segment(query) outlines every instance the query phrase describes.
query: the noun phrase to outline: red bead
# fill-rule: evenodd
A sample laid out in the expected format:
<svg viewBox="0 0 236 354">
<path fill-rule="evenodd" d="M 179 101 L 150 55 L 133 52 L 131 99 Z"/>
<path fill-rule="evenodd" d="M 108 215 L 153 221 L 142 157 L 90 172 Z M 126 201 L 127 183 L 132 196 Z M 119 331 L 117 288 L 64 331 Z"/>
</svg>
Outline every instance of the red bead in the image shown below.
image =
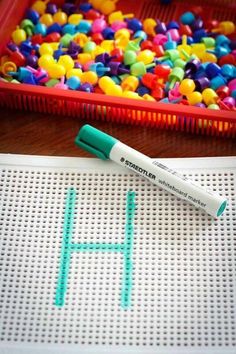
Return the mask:
<svg viewBox="0 0 236 354">
<path fill-rule="evenodd" d="M 153 49 L 152 49 L 155 53 L 157 57 L 161 57 L 164 56 L 164 50 L 162 45 L 153 45 Z"/>
<path fill-rule="evenodd" d="M 163 80 L 167 80 L 168 77 L 171 71 L 171 68 L 167 65 L 157 65 L 154 69 L 154 73 L 160 78 L 165 79 Z"/>
<path fill-rule="evenodd" d="M 158 86 L 153 90 L 151 92 L 151 96 L 158 100 L 162 100 L 160 99 L 164 98 L 164 90 L 159 86 Z"/>
<path fill-rule="evenodd" d="M 230 96 L 230 90 L 228 86 L 223 86 L 219 87 L 216 91 L 217 95 L 221 98 L 219 99 L 224 99 L 226 97 Z"/>
<path fill-rule="evenodd" d="M 40 44 L 44 43 L 43 42 L 43 39 L 42 34 L 36 34 L 31 37 L 31 41 L 33 45 Z"/>
<path fill-rule="evenodd" d="M 92 41 L 96 43 L 96 44 L 100 44 L 104 39 L 104 38 L 101 33 L 94 33 L 92 36 Z"/>
<path fill-rule="evenodd" d="M 183 35 L 192 36 L 192 31 L 189 25 L 186 25 L 180 24 L 180 28 L 179 29 L 180 35 Z"/>
<path fill-rule="evenodd" d="M 89 11 L 85 13 L 85 18 L 89 20 L 93 20 L 97 19 L 101 17 L 101 14 L 97 11 L 93 9 L 90 9 Z"/>
<path fill-rule="evenodd" d="M 228 54 L 224 56 L 223 56 L 218 60 L 218 64 L 221 66 L 225 64 L 227 64 L 236 65 L 236 60 L 233 54 Z"/>
<path fill-rule="evenodd" d="M 219 23 L 217 20 L 210 20 L 206 22 L 206 28 L 209 30 L 213 29 L 218 27 Z"/>
<path fill-rule="evenodd" d="M 183 99 L 178 103 L 184 105 L 189 105 L 189 103 L 186 99 Z"/>
<path fill-rule="evenodd" d="M 115 56 L 116 57 L 112 59 L 112 61 L 119 62 L 123 62 L 124 58 L 124 54 L 122 49 L 118 48 L 116 48 L 111 51 L 111 56 Z"/>
<path fill-rule="evenodd" d="M 58 32 L 54 32 L 47 35 L 47 36 L 43 38 L 43 41 L 46 42 L 59 42 L 61 37 L 59 33 Z"/>
<path fill-rule="evenodd" d="M 152 50 L 153 48 L 153 44 L 152 42 L 148 40 L 144 40 L 141 44 L 141 49 L 143 50 L 147 49 Z"/>
<path fill-rule="evenodd" d="M 26 65 L 25 64 L 26 60 L 24 56 L 21 52 L 17 51 L 13 52 L 12 53 L 10 56 L 10 61 L 14 62 L 18 67 Z"/>
<path fill-rule="evenodd" d="M 156 88 L 157 84 L 158 86 L 157 79 L 158 79 L 157 75 L 155 75 L 151 73 L 147 73 L 142 76 L 141 80 L 143 84 L 144 85 L 149 88 L 152 89 Z"/>
<path fill-rule="evenodd" d="M 94 89 L 94 93 L 103 94 L 104 94 L 104 93 L 97 84 Z"/>
</svg>

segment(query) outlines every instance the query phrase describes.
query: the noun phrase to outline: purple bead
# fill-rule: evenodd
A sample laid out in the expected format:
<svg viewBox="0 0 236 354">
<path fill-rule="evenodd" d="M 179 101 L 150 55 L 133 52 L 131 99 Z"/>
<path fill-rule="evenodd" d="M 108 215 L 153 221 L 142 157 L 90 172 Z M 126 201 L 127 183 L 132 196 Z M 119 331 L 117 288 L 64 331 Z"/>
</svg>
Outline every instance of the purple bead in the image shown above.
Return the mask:
<svg viewBox="0 0 236 354">
<path fill-rule="evenodd" d="M 207 77 L 203 77 L 201 78 L 200 78 L 196 80 L 194 80 L 195 85 L 196 87 L 196 91 L 198 91 L 202 92 L 204 89 L 209 87 L 210 86 L 210 82 L 208 78 Z"/>
<path fill-rule="evenodd" d="M 206 108 L 205 104 L 203 103 L 198 103 L 194 105 L 194 106 L 202 108 Z"/>
<path fill-rule="evenodd" d="M 64 3 L 62 6 L 62 11 L 66 13 L 68 15 L 70 15 L 76 12 L 77 8 L 74 4 L 68 3 Z"/>
<path fill-rule="evenodd" d="M 191 25 L 192 30 L 195 31 L 203 28 L 204 24 L 202 19 L 200 18 L 199 18 L 195 20 Z"/>
<path fill-rule="evenodd" d="M 163 22 L 158 21 L 158 22 L 154 29 L 155 31 L 155 33 L 160 34 L 164 34 L 168 31 L 167 30 L 165 23 Z"/>
<path fill-rule="evenodd" d="M 14 52 L 19 50 L 17 45 L 14 43 L 10 42 L 7 44 L 7 48 L 11 51 Z"/>
<path fill-rule="evenodd" d="M 205 71 L 207 75 L 210 79 L 214 78 L 214 77 L 219 75 L 221 73 L 221 69 L 220 66 L 215 63 L 209 63 L 206 67 Z"/>
<path fill-rule="evenodd" d="M 179 24 L 175 21 L 170 21 L 167 25 L 167 30 L 174 29 L 179 29 Z"/>
<path fill-rule="evenodd" d="M 100 62 L 104 64 L 105 65 L 107 65 L 109 63 L 110 59 L 110 58 L 109 54 L 105 52 L 105 53 L 100 54 L 95 57 L 95 62 Z"/>
<path fill-rule="evenodd" d="M 201 63 L 198 59 L 194 59 L 190 60 L 190 61 L 186 63 L 185 68 L 185 76 L 188 77 L 190 76 L 188 75 L 194 75 L 197 71 Z"/>
<path fill-rule="evenodd" d="M 38 59 L 38 57 L 34 55 L 28 55 L 26 58 L 26 65 L 31 66 L 29 67 L 35 68 L 37 67 Z"/>
<path fill-rule="evenodd" d="M 130 72 L 130 70 L 124 67 L 118 62 L 109 62 L 107 66 L 111 69 L 110 74 L 111 75 L 116 75 L 114 76 L 118 75 L 125 74 Z"/>
<path fill-rule="evenodd" d="M 83 66 L 81 64 L 77 62 L 76 63 L 75 61 L 74 68 L 78 69 L 82 69 Z"/>
<path fill-rule="evenodd" d="M 58 10 L 56 4 L 50 3 L 48 3 L 46 9 L 46 13 L 50 13 L 50 14 L 54 15 L 57 11 Z"/>
<path fill-rule="evenodd" d="M 90 92 L 94 92 L 94 89 L 92 85 L 88 83 L 85 83 L 81 85 L 80 86 L 78 89 L 79 91 Z"/>
</svg>

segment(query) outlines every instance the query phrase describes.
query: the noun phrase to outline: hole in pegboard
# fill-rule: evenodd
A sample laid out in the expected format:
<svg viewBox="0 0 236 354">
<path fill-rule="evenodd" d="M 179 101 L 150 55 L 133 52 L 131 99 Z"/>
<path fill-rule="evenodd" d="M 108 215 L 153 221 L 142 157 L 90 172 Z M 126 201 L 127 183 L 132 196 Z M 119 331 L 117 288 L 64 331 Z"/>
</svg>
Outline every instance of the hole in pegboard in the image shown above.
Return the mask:
<svg viewBox="0 0 236 354">
<path fill-rule="evenodd" d="M 184 174 L 206 187 L 213 188 L 229 199 L 229 207 L 221 218 L 214 220 L 203 212 L 178 199 L 141 178 L 130 173 L 118 172 L 106 167 L 97 171 L 92 169 L 92 162 L 88 163 L 88 169 L 80 163 L 81 170 L 39 167 L 5 167 L 1 169 L 0 180 L 0 280 L 0 308 L 1 316 L 0 337 L 2 342 L 62 344 L 101 345 L 152 347 L 193 347 L 236 348 L 235 303 L 235 282 L 236 248 L 235 169 L 206 169 L 202 172 L 193 168 L 184 170 Z M 126 191 L 132 189 L 136 194 L 136 203 L 133 259 L 134 269 L 131 307 L 127 311 L 121 308 L 120 299 L 123 259 L 121 253 L 97 252 L 73 253 L 71 261 L 65 306 L 59 308 L 53 305 L 61 249 L 66 192 L 71 186 L 77 190 L 73 237 L 73 243 L 121 243 L 124 237 Z"/>
</svg>

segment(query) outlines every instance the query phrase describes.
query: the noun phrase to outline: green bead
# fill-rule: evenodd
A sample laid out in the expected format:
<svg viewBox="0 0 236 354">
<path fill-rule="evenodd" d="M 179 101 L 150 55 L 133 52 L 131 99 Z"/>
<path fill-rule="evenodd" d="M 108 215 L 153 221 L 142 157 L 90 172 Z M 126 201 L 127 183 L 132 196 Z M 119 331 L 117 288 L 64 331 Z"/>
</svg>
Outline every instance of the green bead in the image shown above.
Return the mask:
<svg viewBox="0 0 236 354">
<path fill-rule="evenodd" d="M 184 68 L 186 64 L 187 63 L 183 60 L 179 58 L 180 59 L 176 59 L 174 62 L 174 67 L 179 67 L 183 69 L 184 69 Z"/>
<path fill-rule="evenodd" d="M 34 25 L 31 20 L 27 19 L 25 19 L 21 22 L 20 26 L 23 30 L 24 29 L 27 34 L 27 35 L 31 36 L 33 33 Z"/>
<path fill-rule="evenodd" d="M 208 107 L 209 109 L 218 110 L 221 108 L 216 104 L 210 104 Z"/>
<path fill-rule="evenodd" d="M 146 68 L 143 62 L 136 62 L 138 63 L 134 63 L 131 67 L 131 75 L 138 76 L 136 77 L 144 75 L 146 72 Z"/>
<path fill-rule="evenodd" d="M 131 41 L 130 41 L 126 47 L 125 49 L 125 53 L 127 51 L 132 51 L 136 52 L 140 50 L 140 46 L 138 44 Z"/>
<path fill-rule="evenodd" d="M 124 64 L 127 65 L 131 65 L 135 63 L 136 62 L 137 54 L 134 52 L 136 51 L 128 50 L 124 53 Z"/>
<path fill-rule="evenodd" d="M 205 44 L 206 48 L 214 48 L 215 46 L 215 39 L 211 37 L 203 37 L 201 40 L 201 42 Z"/>
<path fill-rule="evenodd" d="M 165 56 L 173 62 L 179 58 L 180 56 L 179 51 L 175 49 L 169 49 L 171 50 L 167 50 L 165 53 Z"/>
<path fill-rule="evenodd" d="M 54 87 L 57 83 L 61 82 L 57 79 L 51 79 L 45 83 L 45 86 L 50 87 Z"/>
<path fill-rule="evenodd" d="M 182 81 L 184 77 L 184 71 L 183 69 L 179 67 L 175 67 L 172 71 L 169 76 L 169 80 L 173 81 L 171 80 L 176 79 L 176 81 Z"/>
<path fill-rule="evenodd" d="M 92 41 L 88 41 L 84 46 L 83 48 L 83 52 L 86 53 L 91 53 L 95 50 L 97 45 L 96 44 L 96 43 Z"/>
<path fill-rule="evenodd" d="M 61 43 L 63 47 L 68 47 L 70 43 L 73 39 L 73 36 L 67 33 L 66 35 L 65 33 L 65 35 L 61 37 L 60 42 Z"/>
</svg>

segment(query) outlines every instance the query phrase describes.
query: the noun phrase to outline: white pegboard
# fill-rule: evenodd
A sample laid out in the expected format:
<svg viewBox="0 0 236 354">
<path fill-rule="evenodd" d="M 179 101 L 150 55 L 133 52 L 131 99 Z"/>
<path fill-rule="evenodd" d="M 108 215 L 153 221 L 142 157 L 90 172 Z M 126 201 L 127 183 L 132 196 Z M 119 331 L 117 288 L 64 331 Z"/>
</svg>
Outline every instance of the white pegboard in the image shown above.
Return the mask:
<svg viewBox="0 0 236 354">
<path fill-rule="evenodd" d="M 185 202 L 174 197 L 138 176 L 109 162 L 103 162 L 96 159 L 62 158 L 50 158 L 14 155 L 0 155 L 0 353 L 80 353 L 111 354 L 115 353 L 196 354 L 236 354 L 236 209 L 235 204 L 236 178 L 236 160 L 228 158 L 202 159 L 170 159 L 161 161 L 172 167 L 180 170 L 187 176 L 227 197 L 229 201 L 228 207 L 222 217 L 216 220 Z M 134 229 L 132 286 L 130 307 L 124 309 L 121 305 L 122 282 L 124 267 L 124 255 L 120 252 L 72 252 L 64 307 L 55 306 L 55 297 L 61 257 L 66 196 L 69 188 L 76 190 L 76 201 L 74 214 L 73 243 L 120 244 L 124 243 L 126 222 L 126 199 L 128 191 L 134 191 L 136 207 L 133 223 Z"/>
</svg>

